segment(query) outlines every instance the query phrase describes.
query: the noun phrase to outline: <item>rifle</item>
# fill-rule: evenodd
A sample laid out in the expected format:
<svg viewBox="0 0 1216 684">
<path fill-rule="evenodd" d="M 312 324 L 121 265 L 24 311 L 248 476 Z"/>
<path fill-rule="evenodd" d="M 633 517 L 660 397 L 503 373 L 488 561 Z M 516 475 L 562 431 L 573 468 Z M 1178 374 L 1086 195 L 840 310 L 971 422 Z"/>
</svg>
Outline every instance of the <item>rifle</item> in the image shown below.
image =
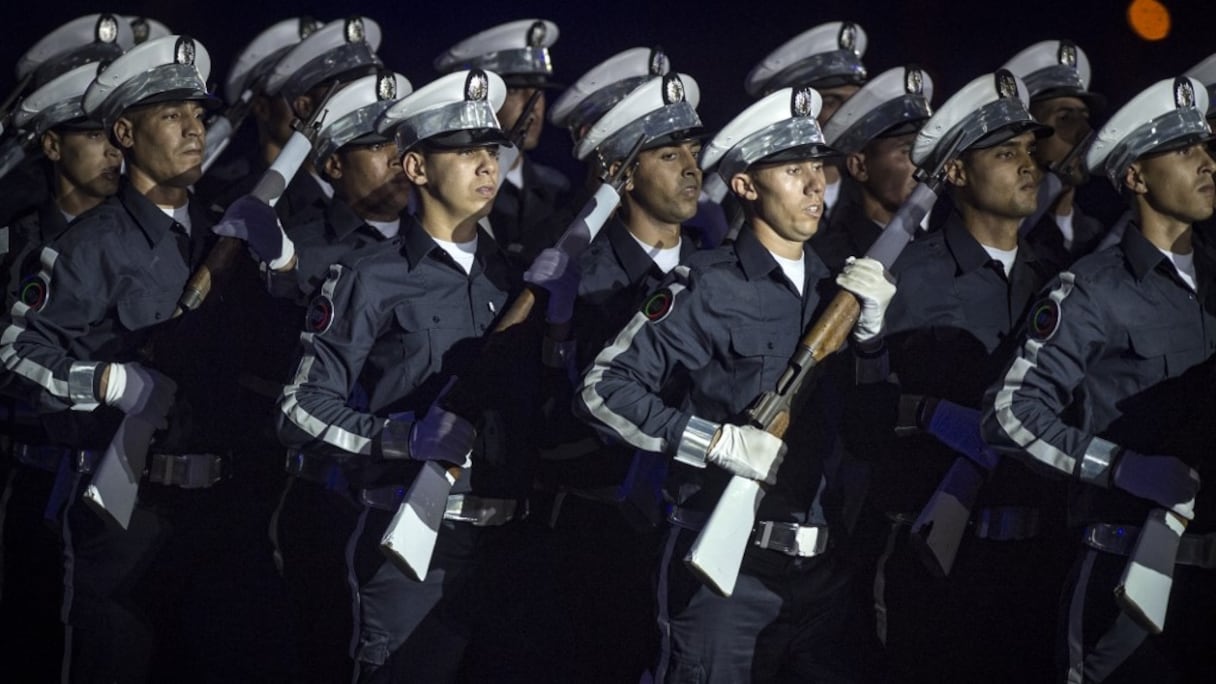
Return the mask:
<svg viewBox="0 0 1216 684">
<path fill-rule="evenodd" d="M 310 154 L 327 111 L 324 107 L 339 85 L 335 83 L 328 91 L 321 105 L 314 109 L 307 121 L 295 120 L 292 125 L 293 133 L 271 165 L 263 174 L 250 194 L 273 207 L 285 192 L 287 186 Z M 173 317 L 196 309 L 201 305 L 211 290 L 213 275 L 228 269 L 242 249 L 242 240 L 230 237 L 220 237 L 210 251 L 205 260 L 192 275 L 185 287 Z"/>
<path fill-rule="evenodd" d="M 1090 177 L 1082 162 L 1078 164 L 1078 158 L 1089 148 L 1096 136 L 1096 131 L 1092 130 L 1088 135 L 1077 144 L 1061 159 L 1050 165 L 1038 189 L 1036 209 L 1031 215 L 1023 219 L 1019 225 L 1019 235 L 1024 236 L 1033 229 L 1063 193 L 1066 186 L 1076 187 L 1084 183 Z"/>
<path fill-rule="evenodd" d="M 516 163 L 522 154 L 521 146 L 533 119 L 535 106 L 544 92 L 537 88 L 529 98 L 515 123 L 507 134 L 507 138 L 513 144 L 501 146 L 499 153 L 499 165 L 500 171 L 497 183 L 497 190 L 501 188 L 506 179 L 507 173 Z M 494 233 L 488 215 L 479 220 L 479 225 L 483 228 L 493 237 Z"/>
<path fill-rule="evenodd" d="M 36 142 L 36 137 L 33 131 L 23 131 L 17 130 L 11 137 L 0 144 L 0 178 L 4 177 L 19 165 L 26 158 Z"/>
<path fill-rule="evenodd" d="M 227 147 L 237 131 L 248 116 L 251 110 L 253 93 L 252 89 L 247 88 L 240 95 L 237 101 L 221 113 L 213 117 L 207 127 L 205 138 L 205 148 L 204 158 L 201 165 L 202 173 L 206 174 L 211 167 Z"/>
<path fill-rule="evenodd" d="M 1166 508 L 1156 508 L 1150 511 L 1140 530 L 1126 566 L 1114 591 L 1115 598 L 1122 611 L 1151 634 L 1160 634 L 1164 628 L 1175 564 L 1182 536 L 1187 526 L 1187 520 Z"/>
<path fill-rule="evenodd" d="M 765 493 L 759 482 L 734 475 L 684 560 L 692 572 L 714 591 L 724 596 L 731 596 L 744 553 L 751 537 L 757 511 Z M 790 411 L 809 374 L 828 356 L 841 348 L 860 315 L 860 305 L 852 294 L 841 291 L 801 340 L 786 369 L 778 379 L 776 388 L 759 396 L 746 412 L 747 423 L 782 438 L 789 426 Z M 917 171 L 918 184 L 865 256 L 877 260 L 888 270 L 916 232 L 918 225 L 936 201 L 945 178 L 945 167 L 957 154 L 960 139 L 956 139 L 931 172 Z"/>
<path fill-rule="evenodd" d="M 427 574 L 450 490 L 461 473 L 461 468 L 427 460 L 409 488 L 381 540 L 380 547 L 388 559 L 409 577 L 421 581 Z M 640 138 L 614 173 L 608 173 L 598 189 L 567 228 L 556 244 L 574 263 L 620 203 L 620 190 L 628 179 L 645 139 Z M 521 293 L 504 313 L 490 335 L 482 352 L 482 359 L 500 360 L 505 343 L 505 333 L 528 319 L 541 294 L 531 285 Z M 482 388 L 458 381 L 443 399 L 445 408 L 459 406 L 458 414 L 470 415 L 470 410 L 479 404 Z"/>
</svg>

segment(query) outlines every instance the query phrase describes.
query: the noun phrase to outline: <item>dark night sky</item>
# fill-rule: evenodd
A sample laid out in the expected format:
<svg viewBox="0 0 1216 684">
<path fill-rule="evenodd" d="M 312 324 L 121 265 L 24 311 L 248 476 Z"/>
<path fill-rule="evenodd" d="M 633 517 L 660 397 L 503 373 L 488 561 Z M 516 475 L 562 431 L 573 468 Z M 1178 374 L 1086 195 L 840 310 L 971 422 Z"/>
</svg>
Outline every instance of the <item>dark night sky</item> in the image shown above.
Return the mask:
<svg viewBox="0 0 1216 684">
<path fill-rule="evenodd" d="M 870 39 L 865 61 L 872 75 L 910 61 L 926 67 L 937 81 L 935 105 L 979 73 L 993 70 L 1020 49 L 1041 39 L 1071 38 L 1087 52 L 1094 66 L 1093 90 L 1106 94 L 1115 108 L 1154 80 L 1174 76 L 1216 50 L 1216 3 L 1209 0 L 1162 0 L 1172 14 L 1173 28 L 1166 40 L 1150 43 L 1138 39 L 1127 25 L 1126 12 L 1130 0 L 1027 0 L 998 3 L 976 0 L 853 1 L 696 3 L 683 0 L 664 2 L 625 0 L 603 3 L 554 2 L 541 0 L 438 2 L 363 0 L 338 4 L 318 1 L 200 0 L 32 3 L 7 0 L 0 9 L 0 22 L 9 37 L 0 44 L 0 62 L 10 65 L 41 36 L 75 16 L 103 10 L 156 17 L 178 33 L 190 33 L 208 47 L 214 64 L 212 82 L 221 80 L 237 50 L 275 20 L 305 13 L 324 20 L 359 12 L 380 22 L 385 37 L 380 52 L 387 65 L 405 74 L 417 87 L 435 77 L 430 63 L 439 52 L 464 37 L 500 22 L 529 17 L 546 17 L 558 23 L 562 35 L 551 50 L 559 77 L 568 83 L 599 61 L 627 47 L 660 44 L 678 70 L 694 75 L 702 86 L 701 117 L 711 129 L 723 125 L 749 102 L 741 87 L 747 71 L 772 49 L 803 30 L 826 21 L 849 19 L 863 25 Z M 543 145 L 546 158 L 565 156 L 569 146 L 564 135 L 550 134 Z M 6 68 L 0 79 L 5 94 L 13 86 L 12 72 Z"/>
</svg>

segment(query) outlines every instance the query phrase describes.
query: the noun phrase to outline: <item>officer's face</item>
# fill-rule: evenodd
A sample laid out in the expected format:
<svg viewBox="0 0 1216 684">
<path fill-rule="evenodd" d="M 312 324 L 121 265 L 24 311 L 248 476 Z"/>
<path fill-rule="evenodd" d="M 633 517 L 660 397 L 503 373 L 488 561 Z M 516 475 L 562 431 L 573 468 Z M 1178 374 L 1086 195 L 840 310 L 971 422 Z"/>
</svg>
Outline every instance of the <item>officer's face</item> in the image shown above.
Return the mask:
<svg viewBox="0 0 1216 684">
<path fill-rule="evenodd" d="M 403 172 L 397 146 L 393 141 L 368 145 L 349 145 L 342 148 L 326 162 L 325 171 L 334 186 L 335 194 L 346 202 L 357 215 L 365 219 L 381 221 L 390 221 L 398 217 L 408 204 L 410 186 Z"/>
<path fill-rule="evenodd" d="M 822 160 L 803 160 L 751 167 L 746 173 L 736 175 L 732 180 L 732 190 L 749 203 L 752 222 L 760 230 L 768 230 L 786 243 L 803 243 L 816 233 L 824 208 L 825 182 Z"/>
<path fill-rule="evenodd" d="M 499 172 L 498 146 L 490 145 L 449 150 L 409 151 L 403 160 L 406 174 L 410 181 L 420 188 L 424 203 L 423 212 L 441 211 L 457 222 L 479 219 L 489 214 L 497 192 Z"/>
<path fill-rule="evenodd" d="M 258 124 L 259 133 L 267 140 L 281 146 L 286 144 L 292 133 L 291 123 L 295 118 L 290 104 L 283 96 L 269 96 L 260 94 L 253 97 L 251 111 Z"/>
<path fill-rule="evenodd" d="M 512 129 L 520 118 L 525 115 L 524 109 L 529 99 L 537 89 L 533 88 L 509 88 L 503 105 L 497 113 L 502 129 L 508 131 Z M 543 91 L 532 110 L 532 118 L 521 146 L 523 151 L 529 151 L 537 147 L 543 126 L 546 109 L 545 97 Z"/>
<path fill-rule="evenodd" d="M 958 187 L 957 199 L 975 211 L 1007 219 L 1020 219 L 1033 214 L 1037 206 L 1037 187 L 1042 175 L 1033 158 L 1036 144 L 1033 132 L 1026 132 L 993 147 L 967 151 L 951 172 L 950 181 Z"/>
<path fill-rule="evenodd" d="M 640 152 L 637 158 L 637 166 L 626 188 L 630 217 L 640 212 L 659 224 L 678 225 L 695 216 L 701 187 L 702 175 L 697 162 L 702 145 L 697 141 L 686 141 L 680 144 L 669 145 Z"/>
<path fill-rule="evenodd" d="M 854 95 L 861 87 L 850 84 L 828 88 L 816 89 L 822 97 L 822 106 L 817 119 L 822 127 L 840 107 L 846 101 Z"/>
<path fill-rule="evenodd" d="M 1030 108 L 1031 115 L 1041 123 L 1053 127 L 1054 133 L 1049 137 L 1039 140 L 1036 155 L 1037 160 L 1044 168 L 1061 160 L 1091 132 L 1089 121 L 1090 113 L 1088 106 L 1080 99 L 1075 97 L 1057 97 L 1033 103 Z"/>
<path fill-rule="evenodd" d="M 912 191 L 916 183 L 913 177 L 916 168 L 909 156 L 916 137 L 915 132 L 902 135 L 880 138 L 869 143 L 860 155 L 851 155 L 847 162 L 851 176 L 860 183 L 866 195 L 878 203 L 888 212 L 895 212 Z"/>
<path fill-rule="evenodd" d="M 204 150 L 204 110 L 196 101 L 181 101 L 148 105 L 127 111 L 115 125 L 115 136 L 120 145 L 128 154 L 132 173 L 141 175 L 158 185 L 183 188 L 193 185 L 201 176 L 201 166 Z"/>
<path fill-rule="evenodd" d="M 48 132 L 44 137 L 43 148 L 46 155 L 54 164 L 58 175 L 63 181 L 60 191 L 76 193 L 95 199 L 103 199 L 117 192 L 122 160 L 121 153 L 111 143 L 103 129 L 91 130 L 64 130 Z"/>
<path fill-rule="evenodd" d="M 1133 164 L 1129 174 L 1136 172 L 1138 183 L 1133 183 L 1133 190 L 1143 197 L 1150 207 L 1158 213 L 1188 224 L 1212 217 L 1216 187 L 1213 183 L 1213 172 L 1216 168 L 1212 158 L 1204 145 L 1197 144 L 1188 147 L 1144 157 Z"/>
</svg>

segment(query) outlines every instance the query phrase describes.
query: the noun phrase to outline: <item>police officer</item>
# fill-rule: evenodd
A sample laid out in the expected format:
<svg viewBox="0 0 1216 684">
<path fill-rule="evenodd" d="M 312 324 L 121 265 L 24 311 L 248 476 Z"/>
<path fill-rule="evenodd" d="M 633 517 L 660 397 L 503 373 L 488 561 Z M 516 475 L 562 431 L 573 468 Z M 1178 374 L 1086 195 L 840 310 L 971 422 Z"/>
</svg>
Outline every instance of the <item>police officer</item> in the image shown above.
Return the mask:
<svg viewBox="0 0 1216 684">
<path fill-rule="evenodd" d="M 274 121 L 272 137 L 281 146 L 291 133 L 283 124 L 290 125 L 292 117 L 307 120 L 335 83 L 344 83 L 375 72 L 383 63 L 376 54 L 382 40 L 379 24 L 367 17 L 353 16 L 330 22 L 312 32 L 278 59 L 265 79 L 264 92 L 269 99 L 279 101 L 268 107 L 268 121 Z M 290 184 L 275 208 L 288 231 L 298 223 L 312 219 L 327 206 L 333 195 L 333 189 L 320 175 L 320 170 L 308 161 Z M 284 116 L 283 104 L 289 108 L 290 116 Z"/>
<path fill-rule="evenodd" d="M 867 47 L 867 34 L 861 26 L 852 22 L 831 22 L 815 26 L 792 38 L 769 54 L 751 70 L 745 80 L 745 89 L 750 96 L 759 97 L 780 88 L 809 86 L 821 93 L 823 104 L 818 116 L 821 127 L 825 126 L 842 104 L 852 97 L 868 79 L 868 72 L 862 61 Z M 829 163 L 824 170 L 827 186 L 825 191 L 826 217 L 830 219 L 844 188 L 840 169 Z"/>
<path fill-rule="evenodd" d="M 10 313 L 1 352 L 8 370 L 40 388 L 44 426 L 61 441 L 81 451 L 75 466 L 88 471 L 128 412 L 163 428 L 176 383 L 138 359 L 157 326 L 170 319 L 190 268 L 203 254 L 209 220 L 190 199 L 187 187 L 198 178 L 203 142 L 203 105 L 211 102 L 204 84 L 211 63 L 205 48 L 187 37 L 169 36 L 139 45 L 101 71 L 83 97 L 84 112 L 101 120 L 125 156 L 129 177 L 116 194 L 80 219 L 57 242 L 43 250 L 41 279 L 44 293 L 30 304 L 18 302 Z M 195 456 L 155 455 L 149 459 L 153 472 L 125 529 L 108 525 L 102 513 L 83 505 L 77 494 L 65 511 L 65 617 L 71 634 L 64 671 L 70 679 L 139 680 L 148 675 L 155 630 L 143 613 L 150 603 L 163 606 L 170 601 L 166 586 L 149 582 L 149 561 L 168 557 L 152 553 L 163 543 L 166 526 L 187 498 L 175 488 L 212 485 L 221 460 L 211 452 Z M 121 452 L 133 448 L 117 442 L 107 448 Z M 118 501 L 104 502 L 111 511 Z"/>
<path fill-rule="evenodd" d="M 1092 130 L 1089 123 L 1092 114 L 1105 104 L 1104 98 L 1088 90 L 1091 78 L 1091 69 L 1087 55 L 1080 47 L 1067 40 L 1038 42 L 1015 55 L 1003 67 L 1023 80 L 1030 95 L 1030 113 L 1039 121 L 1053 128 L 1053 134 L 1041 140 L 1036 149 L 1036 159 L 1044 169 L 1051 169 L 1065 158 L 1075 146 L 1081 144 Z M 1026 238 L 1040 256 L 1054 264 L 1057 271 L 1066 268 L 1077 258 L 1094 250 L 1104 234 L 1104 226 L 1096 219 L 1084 213 L 1076 201 L 1077 183 L 1086 177 L 1079 169 L 1082 160 L 1078 159 L 1073 169 L 1055 170 L 1064 187 L 1037 224 L 1029 227 Z"/>
<path fill-rule="evenodd" d="M 824 134 L 828 144 L 846 156 L 843 165 L 859 190 L 852 198 L 841 202 L 837 208 L 835 223 L 840 229 L 829 233 L 817 233 L 811 243 L 832 272 L 839 272 L 848 257 L 865 254 L 915 187 L 914 166 L 909 156 L 917 130 L 930 117 L 933 81 L 923 70 L 909 66 L 888 70 L 867 83 L 829 118 L 824 126 Z"/>
<path fill-rule="evenodd" d="M 405 174 L 418 191 L 417 217 L 384 247 L 352 254 L 334 267 L 310 309 L 300 365 L 293 383 L 284 390 L 279 419 L 280 438 L 294 449 L 301 478 L 326 480 L 330 496 L 342 498 L 359 511 L 347 548 L 350 577 L 357 585 L 357 616 L 353 652 L 359 681 L 446 681 L 455 677 L 470 637 L 481 620 L 483 547 L 509 522 L 523 514 L 518 472 L 530 483 L 530 471 L 520 471 L 519 454 L 505 454 L 496 425 L 482 424 L 476 442 L 473 424 L 435 404 L 442 388 L 454 376 L 471 370 L 481 336 L 489 331 L 520 283 L 504 252 L 476 223 L 490 211 L 497 186 L 499 146 L 506 142 L 494 114 L 505 97 L 505 85 L 495 74 L 474 70 L 445 75 L 395 104 L 382 116 L 379 131 L 394 131 Z M 462 464 L 472 449 L 472 466 L 450 496 L 428 575 L 423 582 L 413 581 L 385 558 L 378 545 L 403 494 L 425 459 Z M 347 403 L 358 384 L 367 399 Z M 551 271 L 533 273 L 536 280 L 556 275 Z M 573 292 L 550 300 L 571 302 Z"/>
<path fill-rule="evenodd" d="M 570 189 L 570 181 L 558 170 L 535 162 L 526 154 L 537 147 L 544 125 L 546 105 L 544 91 L 557 87 L 551 80 L 553 65 L 548 49 L 558 40 L 559 30 L 555 22 L 539 19 L 524 19 L 495 26 L 463 40 L 436 58 L 434 66 L 441 74 L 460 69 L 480 68 L 500 74 L 508 86 L 507 97 L 497 115 L 504 130 L 513 131 L 522 119 L 528 119 L 528 124 L 515 165 L 502 171 L 505 179 L 489 218 L 489 225 L 496 239 L 513 257 L 521 267 L 526 267 L 542 249 L 551 245 L 566 226 L 568 217 L 559 211 L 565 207 Z M 529 100 L 539 89 L 542 93 L 531 110 L 524 111 Z"/>
<path fill-rule="evenodd" d="M 942 229 L 908 245 L 892 268 L 900 286 L 888 312 L 886 340 L 892 376 L 915 409 L 919 423 L 931 434 L 906 436 L 879 456 L 871 498 L 887 518 L 889 531 L 876 575 L 874 593 L 892 669 L 905 681 L 1040 681 L 1050 673 L 1050 642 L 1036 626 L 1053 608 L 1045 599 L 1064 571 L 1047 561 L 1051 548 L 1038 540 L 1048 498 L 1018 463 L 1002 463 L 982 491 L 974 510 L 975 530 L 959 543 L 952 570 L 947 560 L 926 570 L 904 533 L 954 463 L 986 473 L 996 467 L 977 453 L 961 454 L 938 441 L 941 422 L 962 423 L 967 434 L 978 436 L 978 407 L 983 394 L 1012 354 L 1015 335 L 1031 302 L 1052 272 L 1018 236 L 1020 220 L 1034 211 L 1041 174 L 1033 157 L 1037 138 L 1051 133 L 1028 114 L 1026 86 L 1005 70 L 975 78 L 939 108 L 917 135 L 910 158 L 924 169 L 944 168 L 954 208 Z M 944 658 L 925 659 L 926 648 L 942 648 Z M 980 605 L 997 606 L 1003 619 L 996 621 Z M 896 414 L 893 400 L 888 415 Z"/>
<path fill-rule="evenodd" d="M 328 104 L 329 114 L 319 135 L 312 161 L 335 190 L 334 200 L 315 218 L 292 229 L 298 259 L 293 269 L 271 273 L 270 284 L 297 328 L 305 313 L 303 302 L 318 291 L 332 265 L 349 254 L 396 238 L 400 232 L 402 211 L 406 208 L 410 190 L 403 173 L 395 141 L 376 131 L 376 120 L 388 107 L 412 90 L 405 76 L 384 72 L 355 80 L 335 93 Z M 303 472 L 293 470 L 301 461 L 288 459 L 288 478 L 272 523 L 272 533 L 292 608 L 301 666 L 296 675 L 301 680 L 327 682 L 348 679 L 353 666 L 347 653 L 352 633 L 351 593 L 347 585 L 345 546 L 357 521 L 358 511 L 347 498 L 337 496 Z M 299 334 L 294 333 L 276 340 L 273 356 L 294 361 Z M 265 366 L 261 374 L 280 386 L 291 378 L 291 368 L 271 371 Z"/>
<path fill-rule="evenodd" d="M 624 681 L 635 679 L 654 662 L 656 642 L 650 593 L 650 571 L 658 540 L 656 527 L 661 513 L 656 485 L 666 470 L 663 458 L 622 445 L 604 446 L 587 426 L 578 421 L 568 433 L 554 427 L 570 423 L 570 370 L 586 368 L 606 342 L 624 327 L 644 298 L 697 249 L 696 238 L 681 228 L 696 213 L 701 183 L 699 164 L 701 122 L 695 110 L 700 95 L 696 81 L 684 74 L 648 78 L 585 129 L 575 153 L 591 165 L 616 170 L 640 138 L 644 143 L 622 192 L 622 205 L 579 259 L 579 293 L 573 313 L 575 351 L 566 349 L 567 362 L 545 358 L 559 369 L 564 391 L 552 400 L 561 412 L 546 423 L 545 437 L 556 442 L 541 478 L 556 493 L 547 522 L 556 529 L 559 594 L 573 602 L 574 635 L 573 678 Z"/>
<path fill-rule="evenodd" d="M 256 129 L 256 141 L 253 149 L 239 149 L 229 153 L 230 161 L 218 163 L 209 170 L 195 187 L 196 194 L 205 200 L 224 208 L 237 198 L 250 192 L 263 171 L 272 163 L 292 134 L 293 110 L 286 98 L 271 96 L 266 91 L 266 80 L 278 61 L 293 47 L 323 26 L 320 22 L 310 17 L 303 16 L 280 21 L 258 34 L 237 56 L 224 84 L 224 90 L 229 109 L 224 115 L 236 118 L 232 122 L 234 129 L 241 125 L 245 115 L 242 111 L 252 115 Z M 232 136 L 236 139 L 237 131 L 233 129 Z M 218 152 L 209 150 L 208 155 Z"/>
<path fill-rule="evenodd" d="M 1215 508 L 1207 489 L 1199 490 L 1200 476 L 1210 477 L 1211 415 L 1195 409 L 1208 404 L 1212 392 L 1210 358 L 1216 346 L 1211 295 L 1216 263 L 1209 247 L 1193 238 L 1192 224 L 1212 216 L 1216 165 L 1203 144 L 1212 135 L 1205 119 L 1208 95 L 1199 80 L 1183 77 L 1160 81 L 1138 94 L 1104 125 L 1085 158 L 1090 172 L 1106 176 L 1126 198 L 1135 216 L 1118 247 L 1085 256 L 1055 278 L 1046 296 L 1033 305 L 1023 347 L 985 399 L 984 436 L 993 447 L 1040 470 L 1070 478 L 1073 484 L 1069 520 L 1085 525 L 1080 551 L 1061 598 L 1062 672 L 1070 682 L 1181 681 L 1212 670 L 1211 651 L 1202 645 L 1212 639 L 1212 558 L 1205 550 Z M 1166 630 L 1155 637 L 1119 609 L 1112 594 L 1146 514 L 1156 506 L 1191 521 L 1178 552 Z M 1173 559 L 1161 558 L 1155 567 L 1167 573 Z"/>
<path fill-rule="evenodd" d="M 58 614 L 63 585 L 61 541 L 55 529 L 61 522 L 59 514 L 74 478 L 68 450 L 55 445 L 37 421 L 32 398 L 5 402 L 5 427 L 14 461 L 4 495 L 0 499 L 0 517 L 3 521 L 4 590 L 0 604 L 0 622 L 6 635 L 3 644 L 6 662 L 18 664 L 24 679 L 33 680 L 54 679 L 62 651 L 62 628 Z M 29 130 L 38 140 L 50 172 L 53 198 L 1 230 L 5 252 L 0 258 L 0 266 L 6 275 L 5 311 L 23 294 L 23 284 L 29 284 L 27 305 L 35 303 L 42 290 L 38 279 L 40 247 L 62 236 L 71 221 L 117 192 L 122 156 L 110 142 L 100 123 L 86 118 L 80 100 L 99 69 L 97 63 L 88 63 L 59 76 L 21 100 L 12 121 L 16 127 Z"/>
<path fill-rule="evenodd" d="M 747 109 L 724 128 L 701 156 L 702 167 L 716 166 L 748 211 L 749 222 L 734 244 L 696 255 L 674 270 L 670 285 L 652 294 L 616 338 L 601 351 L 584 379 L 574 407 L 604 435 L 637 448 L 674 458 L 664 491 L 673 505 L 659 569 L 658 617 L 661 639 L 657 681 L 750 681 L 784 676 L 802 681 L 855 681 L 863 676 L 863 634 L 844 594 L 849 581 L 827 543 L 829 520 L 816 494 L 822 488 L 823 458 L 833 441 L 832 426 L 814 424 L 818 411 L 798 411 L 792 418 L 788 445 L 756 427 L 735 424 L 754 397 L 775 385 L 800 337 L 834 289 L 822 261 L 805 246 L 823 216 L 823 156 L 829 153 L 815 118 L 821 106 L 817 92 L 809 88 L 777 90 Z M 748 545 L 733 595 L 724 599 L 705 586 L 681 562 L 731 474 L 770 484 L 757 516 L 759 533 Z M 863 313 L 854 335 L 864 343 L 877 337 L 892 290 L 876 261 L 860 260 L 845 273 L 843 282 L 863 300 Z M 686 374 L 689 388 L 675 402 L 660 394 L 672 379 Z"/>
</svg>

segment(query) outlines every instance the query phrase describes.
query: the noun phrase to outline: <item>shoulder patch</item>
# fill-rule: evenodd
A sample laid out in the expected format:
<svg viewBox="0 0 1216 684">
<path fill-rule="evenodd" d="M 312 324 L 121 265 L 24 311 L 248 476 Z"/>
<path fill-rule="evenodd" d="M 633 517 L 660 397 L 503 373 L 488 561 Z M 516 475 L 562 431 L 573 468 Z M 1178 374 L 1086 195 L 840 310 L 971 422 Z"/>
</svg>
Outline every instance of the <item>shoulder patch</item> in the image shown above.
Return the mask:
<svg viewBox="0 0 1216 684">
<path fill-rule="evenodd" d="M 1032 307 L 1028 323 L 1028 336 L 1032 339 L 1043 341 L 1050 339 L 1060 327 L 1061 311 L 1059 303 L 1050 297 L 1046 297 L 1041 299 Z"/>
<path fill-rule="evenodd" d="M 49 300 L 50 293 L 49 282 L 44 273 L 40 272 L 25 278 L 22 282 L 20 293 L 20 301 L 35 311 L 41 311 Z"/>
<path fill-rule="evenodd" d="M 332 300 L 327 295 L 319 295 L 311 301 L 305 320 L 305 331 L 315 334 L 324 334 L 332 325 L 334 317 L 334 306 Z"/>
<path fill-rule="evenodd" d="M 646 299 L 641 308 L 642 314 L 651 322 L 656 322 L 660 321 L 668 315 L 672 309 L 674 298 L 672 291 L 668 288 L 663 288 L 653 293 Z"/>
</svg>

